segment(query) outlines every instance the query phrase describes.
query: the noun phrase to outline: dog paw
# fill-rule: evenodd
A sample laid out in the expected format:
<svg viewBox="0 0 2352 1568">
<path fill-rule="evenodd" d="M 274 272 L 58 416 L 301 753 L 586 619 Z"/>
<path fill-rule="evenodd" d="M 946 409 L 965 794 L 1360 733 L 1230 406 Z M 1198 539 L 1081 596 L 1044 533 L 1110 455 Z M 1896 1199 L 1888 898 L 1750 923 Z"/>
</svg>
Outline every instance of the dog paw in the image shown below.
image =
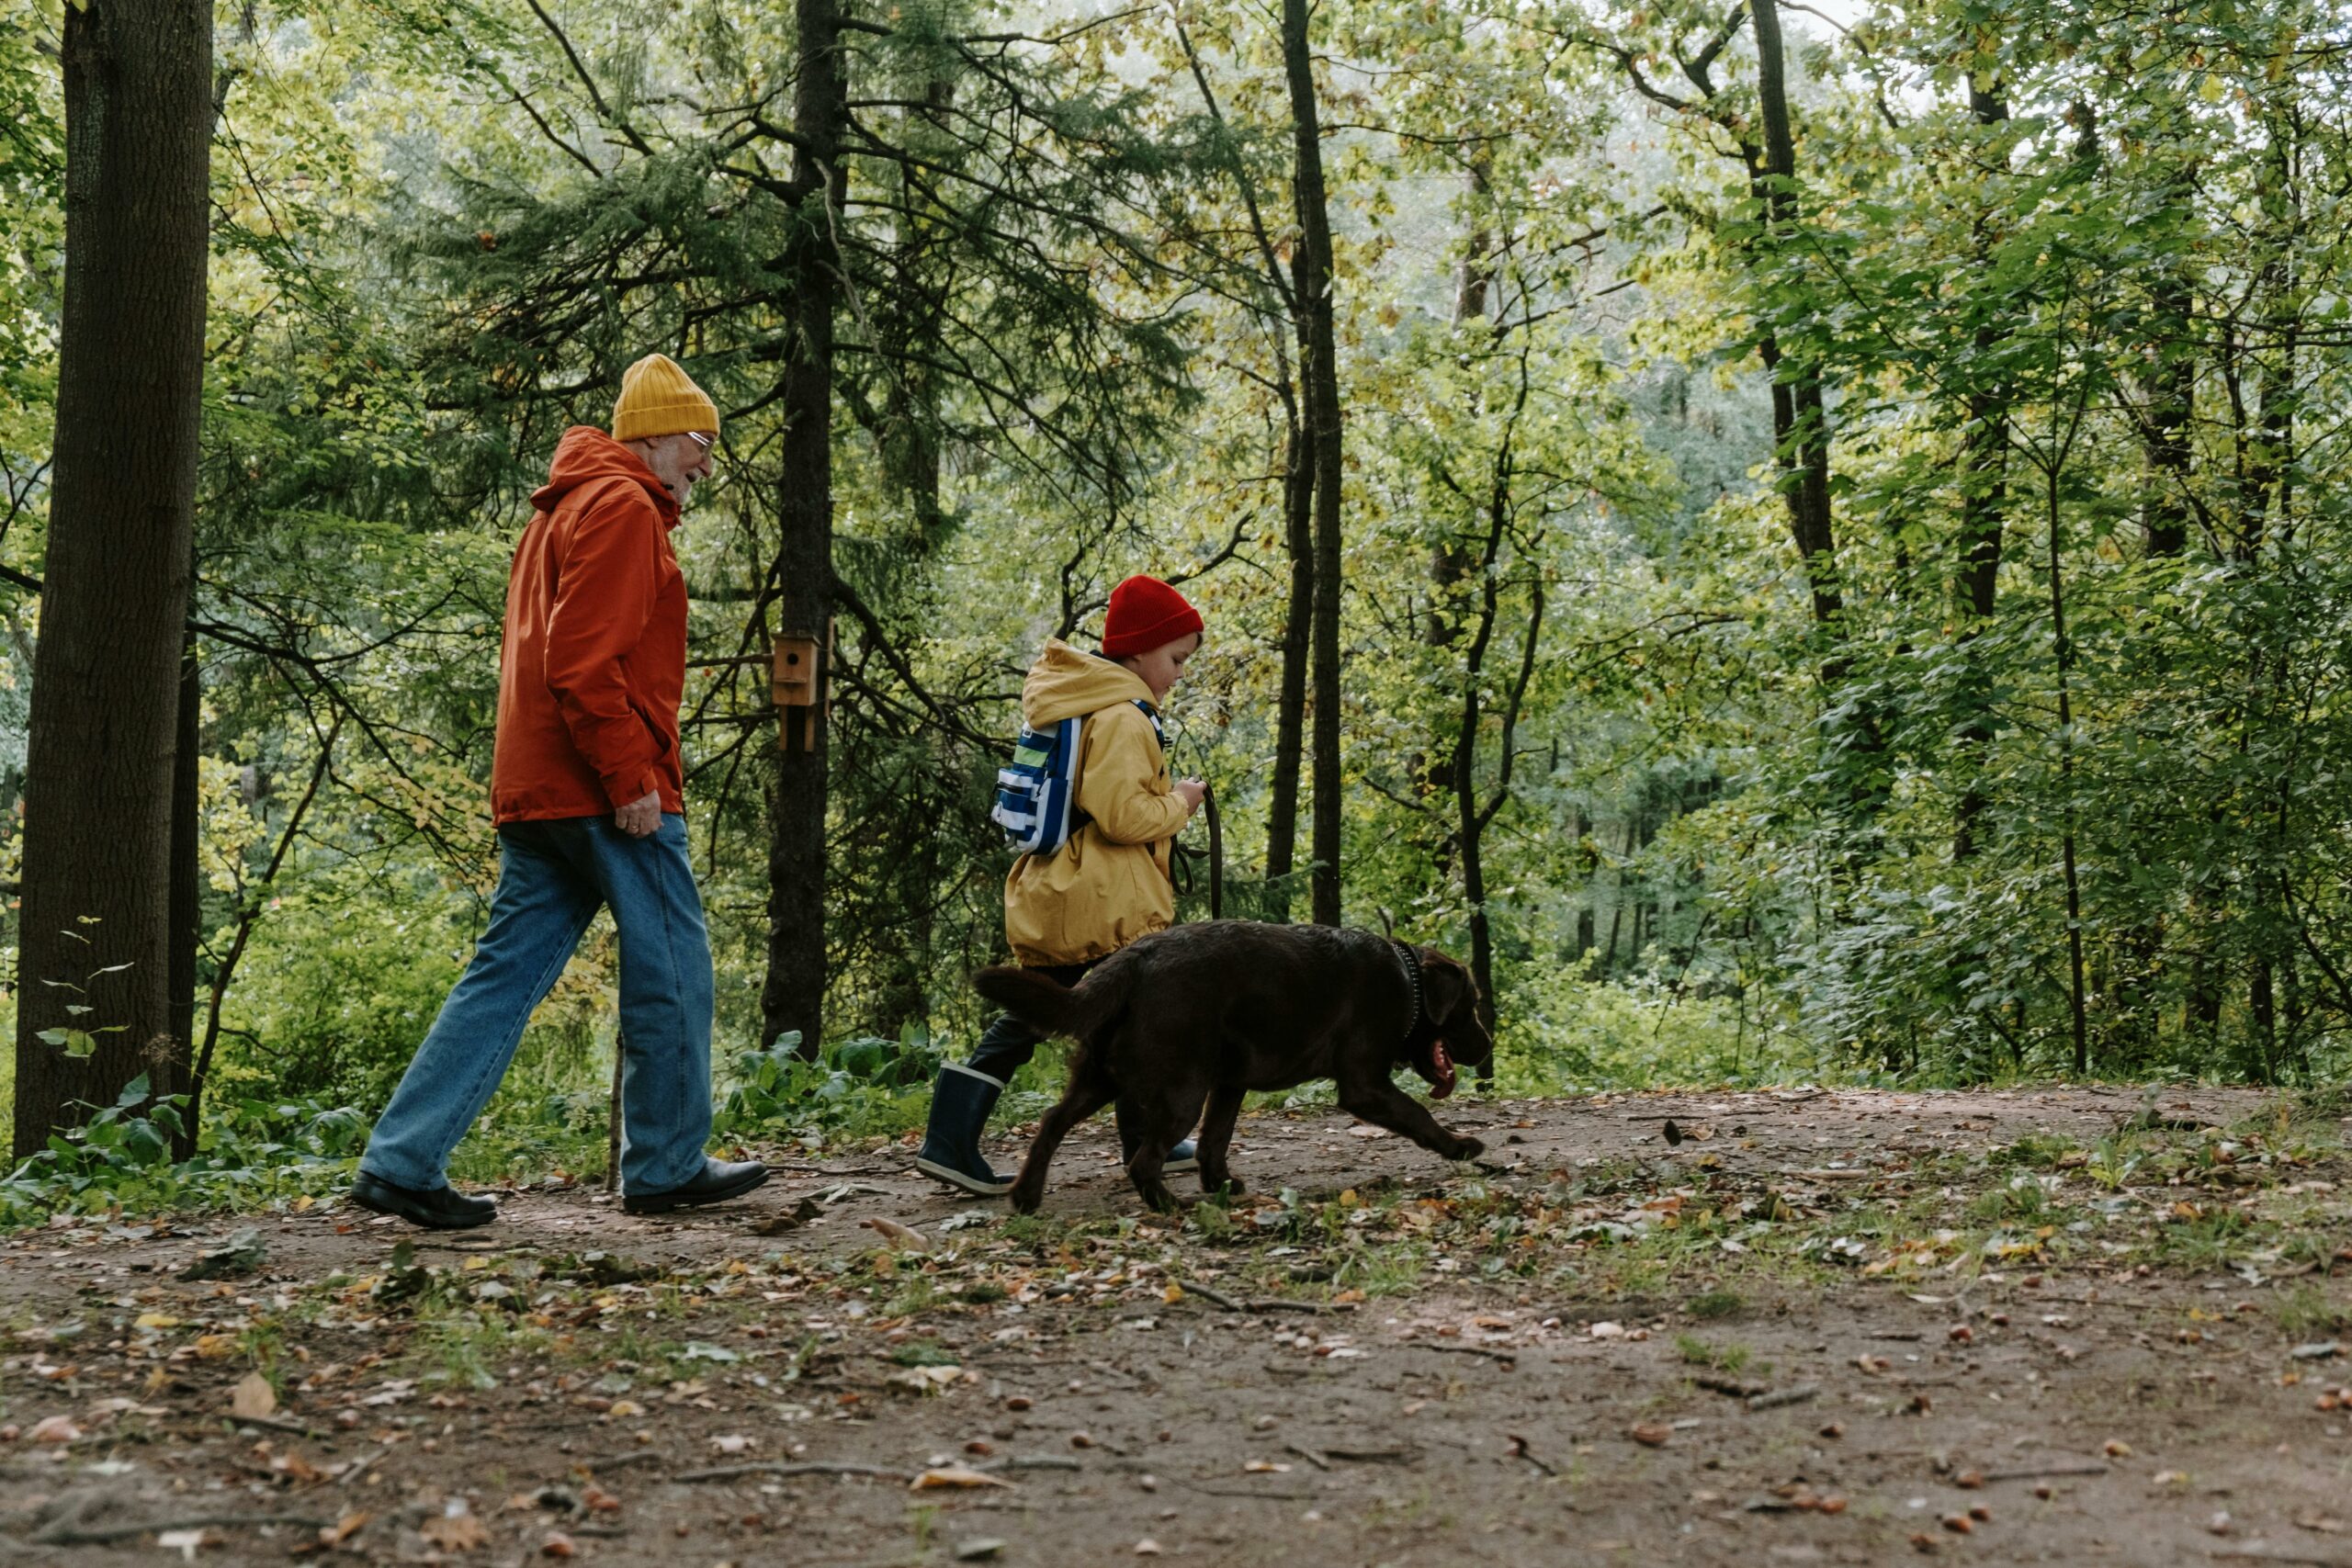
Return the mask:
<svg viewBox="0 0 2352 1568">
<path fill-rule="evenodd" d="M 1453 1157 L 1457 1160 L 1474 1159 L 1484 1152 L 1486 1146 L 1481 1140 L 1474 1137 L 1459 1137 L 1456 1142 L 1456 1148 Z"/>
<path fill-rule="evenodd" d="M 1009 1195 L 1009 1204 L 1014 1212 L 1024 1214 L 1035 1213 L 1041 1205 L 1042 1190 L 1028 1190 L 1016 1186 Z"/>
</svg>

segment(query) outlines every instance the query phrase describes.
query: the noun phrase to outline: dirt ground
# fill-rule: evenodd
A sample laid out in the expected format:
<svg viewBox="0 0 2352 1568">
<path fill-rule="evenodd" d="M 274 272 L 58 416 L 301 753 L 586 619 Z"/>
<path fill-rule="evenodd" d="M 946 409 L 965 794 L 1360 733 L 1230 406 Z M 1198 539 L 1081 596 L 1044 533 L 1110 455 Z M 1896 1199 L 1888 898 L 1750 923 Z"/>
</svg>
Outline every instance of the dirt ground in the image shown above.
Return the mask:
<svg viewBox="0 0 2352 1568">
<path fill-rule="evenodd" d="M 1251 1196 L 1166 1217 L 1138 1212 L 1099 1118 L 1067 1145 L 1043 1215 L 1024 1221 L 913 1177 L 902 1146 L 795 1160 L 752 1199 L 678 1220 L 629 1219 L 604 1193 L 572 1187 L 506 1194 L 497 1225 L 455 1237 L 424 1235 L 328 1201 L 286 1214 L 53 1225 L 0 1247 L 0 1555 L 71 1563 L 187 1559 L 798 1565 L 1065 1564 L 1159 1556 L 1210 1564 L 1882 1563 L 1926 1554 L 1984 1562 L 2352 1562 L 2352 1108 L 2241 1092 L 2073 1089 L 2026 1093 L 1781 1092 L 1449 1103 L 1440 1117 L 1487 1140 L 1484 1163 L 1455 1168 L 1329 1111 L 1250 1116 L 1235 1146 Z"/>
</svg>

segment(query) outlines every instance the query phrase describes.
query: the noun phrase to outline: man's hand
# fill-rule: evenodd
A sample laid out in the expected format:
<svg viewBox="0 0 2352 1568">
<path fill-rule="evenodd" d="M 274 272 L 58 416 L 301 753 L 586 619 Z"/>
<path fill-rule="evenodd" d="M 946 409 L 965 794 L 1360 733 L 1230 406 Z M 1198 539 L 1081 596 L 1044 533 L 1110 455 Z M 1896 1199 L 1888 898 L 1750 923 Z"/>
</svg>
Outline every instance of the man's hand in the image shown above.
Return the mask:
<svg viewBox="0 0 2352 1568">
<path fill-rule="evenodd" d="M 1207 785 L 1204 780 L 1197 778 L 1188 778 L 1177 782 L 1173 787 L 1173 793 L 1184 800 L 1188 809 L 1188 815 L 1198 811 L 1207 792 Z"/>
<path fill-rule="evenodd" d="M 658 790 L 616 809 L 614 821 L 619 829 L 631 837 L 642 839 L 657 832 L 662 825 L 661 797 Z"/>
</svg>

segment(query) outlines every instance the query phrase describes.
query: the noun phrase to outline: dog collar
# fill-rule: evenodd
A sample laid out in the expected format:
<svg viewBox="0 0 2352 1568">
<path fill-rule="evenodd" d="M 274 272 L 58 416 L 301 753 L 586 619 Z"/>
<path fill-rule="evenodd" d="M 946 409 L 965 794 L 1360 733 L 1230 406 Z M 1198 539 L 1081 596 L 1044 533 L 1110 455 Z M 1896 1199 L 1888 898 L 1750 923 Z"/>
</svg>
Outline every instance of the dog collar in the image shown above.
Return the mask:
<svg viewBox="0 0 2352 1568">
<path fill-rule="evenodd" d="M 1408 984 L 1412 1003 L 1412 1011 L 1403 1032 L 1408 1037 L 1425 1018 L 1420 967 L 1416 954 L 1409 945 L 1392 937 L 1388 939 L 1401 960 Z"/>
</svg>

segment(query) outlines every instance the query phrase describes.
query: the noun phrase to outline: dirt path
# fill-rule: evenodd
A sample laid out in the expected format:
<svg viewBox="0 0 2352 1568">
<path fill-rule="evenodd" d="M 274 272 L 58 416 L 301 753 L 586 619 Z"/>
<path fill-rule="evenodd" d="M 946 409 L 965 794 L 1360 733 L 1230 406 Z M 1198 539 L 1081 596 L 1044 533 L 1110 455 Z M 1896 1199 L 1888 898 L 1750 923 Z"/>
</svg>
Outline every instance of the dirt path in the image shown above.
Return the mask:
<svg viewBox="0 0 2352 1568">
<path fill-rule="evenodd" d="M 2250 1093 L 2067 1090 L 2029 1094 L 1771 1093 L 1453 1104 L 1441 1114 L 1487 1139 L 1487 1168 L 1453 1168 L 1330 1112 L 1247 1119 L 1234 1161 L 1252 1197 L 1174 1216 L 1139 1215 L 1099 1124 L 1067 1145 L 1045 1215 L 1022 1221 L 909 1176 L 900 1148 L 791 1164 L 754 1200 L 681 1222 L 639 1222 L 581 1190 L 513 1194 L 497 1226 L 459 1238 L 425 1237 L 330 1203 L 287 1215 L 51 1228 L 0 1246 L 0 1550 L 69 1562 L 153 1560 L 159 1544 L 228 1562 L 350 1554 L 387 1561 L 844 1564 L 1106 1562 L 1156 1555 L 1209 1563 L 1456 1564 L 1523 1562 L 1883 1562 L 1925 1553 L 1994 1562 L 2352 1562 L 2352 1163 L 2338 1114 Z M 249 1225 L 261 1248 L 213 1280 L 177 1273 Z M 919 1250 L 887 1247 L 874 1219 L 913 1228 Z"/>
</svg>

